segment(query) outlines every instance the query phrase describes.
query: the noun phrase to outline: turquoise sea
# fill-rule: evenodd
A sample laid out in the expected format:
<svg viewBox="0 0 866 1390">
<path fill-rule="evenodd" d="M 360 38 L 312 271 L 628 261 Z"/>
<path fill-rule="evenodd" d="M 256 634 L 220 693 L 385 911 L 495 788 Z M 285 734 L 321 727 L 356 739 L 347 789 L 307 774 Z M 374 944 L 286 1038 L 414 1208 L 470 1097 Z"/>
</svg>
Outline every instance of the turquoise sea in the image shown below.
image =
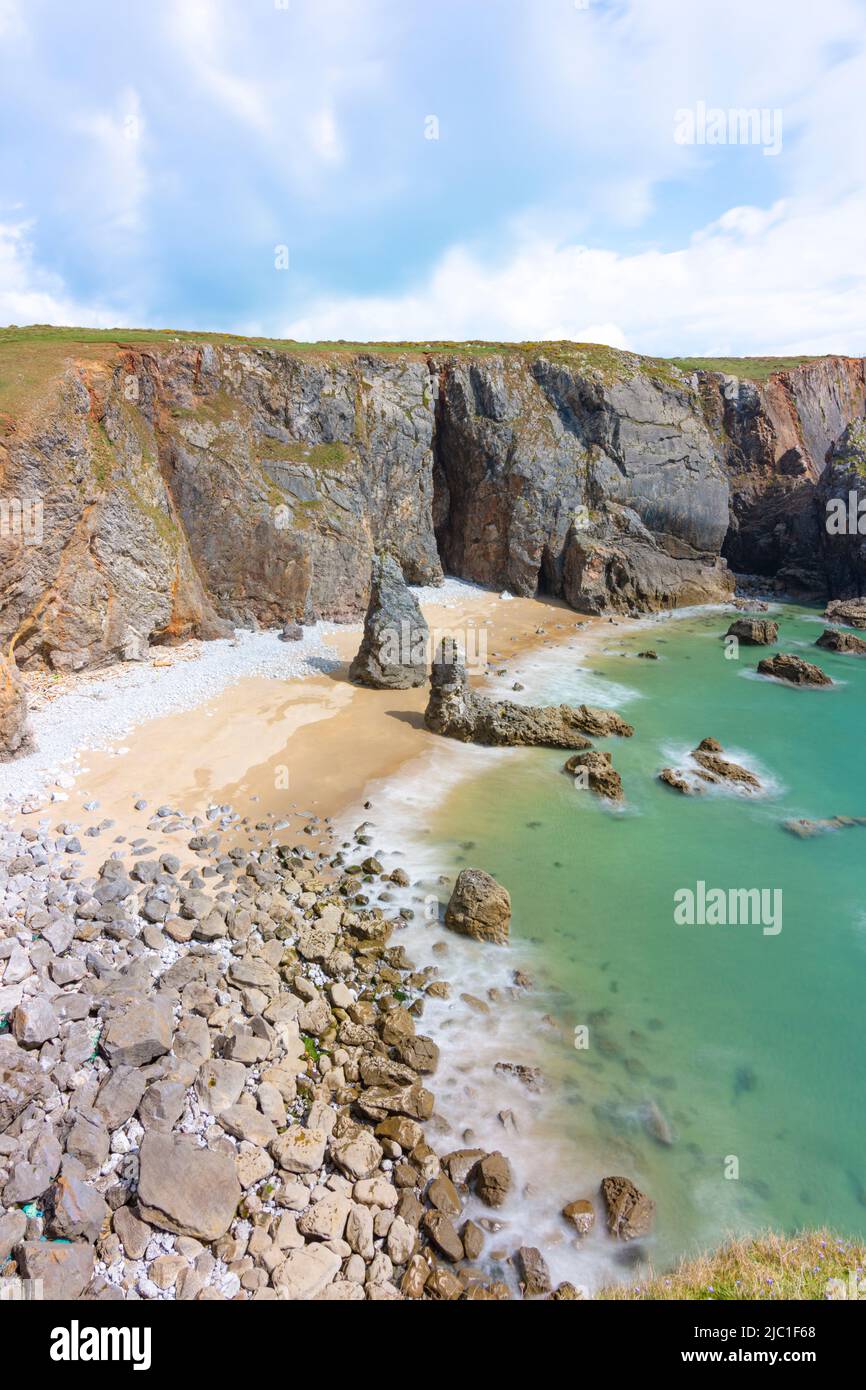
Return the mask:
<svg viewBox="0 0 866 1390">
<path fill-rule="evenodd" d="M 734 613 L 704 608 L 639 626 L 617 625 L 583 656 L 557 647 L 514 666 L 495 693 L 508 694 L 517 666 L 532 701 L 602 701 L 619 709 L 636 728 L 633 739 L 604 739 L 625 784 L 626 808 L 613 812 L 561 771 L 566 754 L 535 749 L 474 759 L 472 775 L 456 782 L 428 821 L 427 846 L 452 873 L 467 863 L 485 867 L 510 889 L 513 905 L 511 958 L 529 962 L 537 987 L 514 1004 L 507 1034 L 512 1059 L 540 1061 L 547 1084 L 537 1101 L 512 1081 L 515 1097 L 530 1105 L 521 1140 L 533 1201 L 557 1210 L 560 1199 L 592 1194 L 603 1172 L 629 1175 L 658 1201 L 656 1234 L 640 1251 L 658 1268 L 687 1252 L 714 1245 L 730 1232 L 827 1224 L 842 1232 L 866 1234 L 866 826 L 800 840 L 782 828 L 785 818 L 866 814 L 863 730 L 866 660 L 813 648 L 823 624 L 814 610 L 775 604 L 781 632 L 776 647 L 816 660 L 837 683 L 830 690 L 794 689 L 754 676 L 765 649 L 741 646 L 738 659 L 726 659 L 722 637 Z M 766 935 L 760 924 L 679 926 L 674 921 L 674 893 L 703 881 L 708 887 L 782 890 L 782 931 Z M 757 772 L 768 790 L 756 798 L 713 791 L 702 797 L 679 796 L 656 777 L 707 735 L 721 741 L 728 756 Z M 594 1258 L 606 1269 L 612 1256 L 600 1242 L 575 1257 L 572 1242 L 562 1273 Z M 548 1168 L 531 1165 L 532 1144 L 552 1155 Z M 575 1028 L 587 1028 L 587 1047 L 575 1047 Z M 659 661 L 636 658 L 651 646 Z"/>
</svg>

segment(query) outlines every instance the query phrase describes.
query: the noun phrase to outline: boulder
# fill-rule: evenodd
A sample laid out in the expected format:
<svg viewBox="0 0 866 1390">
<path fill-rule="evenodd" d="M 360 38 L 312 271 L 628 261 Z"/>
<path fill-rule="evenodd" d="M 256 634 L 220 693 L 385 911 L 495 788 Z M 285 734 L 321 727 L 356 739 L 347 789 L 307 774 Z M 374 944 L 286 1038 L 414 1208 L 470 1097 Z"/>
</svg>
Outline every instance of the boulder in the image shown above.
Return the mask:
<svg viewBox="0 0 866 1390">
<path fill-rule="evenodd" d="M 565 762 L 563 770 L 578 780 L 585 775 L 587 787 L 597 795 L 611 801 L 623 801 L 624 795 L 620 774 L 612 767 L 612 758 L 609 752 L 593 749 L 586 752 L 574 754 Z"/>
<path fill-rule="evenodd" d="M 11 1036 L 0 1037 L 0 1133 L 4 1132 L 27 1106 L 43 1095 L 49 1084 L 47 1076 L 40 1069 L 37 1058 L 18 1046 Z"/>
<path fill-rule="evenodd" d="M 13 1249 L 22 1239 L 26 1231 L 27 1223 L 27 1218 L 22 1210 L 15 1210 L 7 1211 L 0 1219 L 0 1268 L 6 1263 Z"/>
<path fill-rule="evenodd" d="M 497 1208 L 504 1203 L 513 1184 L 513 1176 L 509 1162 L 501 1152 L 495 1151 L 486 1155 L 475 1163 L 469 1174 L 469 1183 L 481 1201 L 489 1207 Z"/>
<path fill-rule="evenodd" d="M 290 1251 L 286 1259 L 274 1272 L 273 1281 L 282 1298 L 289 1300 L 310 1300 L 316 1298 L 325 1288 L 331 1284 L 340 1268 L 340 1257 L 322 1244 L 310 1244 L 301 1249 Z"/>
<path fill-rule="evenodd" d="M 600 1192 L 607 1211 L 608 1227 L 612 1235 L 625 1241 L 647 1235 L 652 1229 L 655 1212 L 655 1202 L 639 1190 L 631 1180 L 620 1176 L 612 1176 L 602 1180 Z"/>
<path fill-rule="evenodd" d="M 825 616 L 829 621 L 855 627 L 862 629 L 866 628 L 866 597 L 858 597 L 849 599 L 839 599 L 831 601 L 826 607 Z"/>
<path fill-rule="evenodd" d="M 25 1203 L 38 1199 L 45 1193 L 60 1168 L 62 1153 L 59 1142 L 49 1124 L 45 1126 L 15 1162 L 10 1175 L 3 1188 L 3 1200 L 8 1206 Z"/>
<path fill-rule="evenodd" d="M 592 1203 L 586 1199 L 577 1199 L 563 1207 L 562 1212 L 563 1217 L 572 1224 L 578 1235 L 584 1236 L 593 1228 L 595 1220 L 595 1213 Z"/>
<path fill-rule="evenodd" d="M 445 924 L 452 930 L 477 940 L 503 944 L 508 942 L 511 913 L 511 898 L 506 889 L 482 869 L 469 868 L 460 871 L 445 912 Z"/>
<path fill-rule="evenodd" d="M 41 995 L 23 1000 L 16 1009 L 12 1021 L 12 1031 L 17 1042 L 24 1048 L 39 1048 L 46 1042 L 56 1037 L 60 1030 L 60 1022 L 49 1000 Z"/>
<path fill-rule="evenodd" d="M 724 636 L 728 637 L 733 636 L 746 645 L 772 645 L 778 638 L 778 623 L 772 620 L 747 617 L 741 617 L 732 622 Z"/>
<path fill-rule="evenodd" d="M 426 679 L 428 659 L 428 627 L 417 602 L 406 583 L 400 565 L 389 553 L 375 555 L 372 566 L 370 597 L 365 619 L 362 642 L 349 670 L 349 679 L 356 683 L 376 688 L 406 689 L 423 685 Z"/>
<path fill-rule="evenodd" d="M 431 669 L 431 691 L 424 718 L 426 726 L 433 732 L 462 741 L 491 746 L 543 746 L 573 750 L 590 748 L 586 734 L 632 736 L 633 728 L 613 712 L 585 706 L 525 706 L 508 700 L 496 701 L 473 690 L 453 639 L 446 638 L 440 645 Z"/>
<path fill-rule="evenodd" d="M 541 1253 L 536 1247 L 519 1247 L 514 1256 L 514 1263 L 517 1271 L 524 1297 L 528 1298 L 546 1295 L 552 1291 L 552 1285 L 549 1270 Z"/>
<path fill-rule="evenodd" d="M 111 1018 L 101 1040 L 102 1049 L 112 1066 L 143 1066 L 166 1053 L 171 1049 L 173 1024 L 171 1007 L 160 1001 L 142 999 Z"/>
<path fill-rule="evenodd" d="M 721 756 L 723 750 L 721 744 L 713 738 L 704 738 L 690 754 L 691 764 L 679 769 L 665 768 L 658 773 L 659 780 L 682 794 L 691 795 L 702 793 L 708 785 L 717 785 L 750 793 L 762 791 L 762 785 L 759 779 L 747 769 Z"/>
<path fill-rule="evenodd" d="M 141 1144 L 138 1198 L 141 1213 L 145 1220 L 162 1229 L 207 1241 L 214 1240 L 225 1234 L 234 1218 L 241 1194 L 233 1160 L 229 1156 L 200 1147 L 189 1137 L 152 1131 L 146 1134 Z"/>
<path fill-rule="evenodd" d="M 354 1181 L 370 1177 L 376 1171 L 383 1156 L 383 1149 L 368 1129 L 359 1126 L 339 1138 L 333 1136 L 330 1141 L 330 1154 L 339 1169 Z"/>
<path fill-rule="evenodd" d="M 49 1228 L 52 1235 L 62 1238 L 82 1238 L 92 1243 L 96 1241 L 109 1214 L 109 1208 L 96 1189 L 84 1181 L 71 1175 L 62 1175 L 52 1189 L 49 1202 L 50 1214 Z"/>
<path fill-rule="evenodd" d="M 306 1173 L 316 1171 L 323 1162 L 328 1140 L 328 1136 L 321 1130 L 314 1128 L 306 1128 L 299 1124 L 293 1124 L 271 1144 L 270 1151 L 274 1159 L 281 1168 L 294 1173 Z"/>
<path fill-rule="evenodd" d="M 454 1264 L 464 1259 L 464 1250 L 462 1242 L 451 1220 L 444 1212 L 435 1209 L 426 1211 L 422 1219 L 422 1226 L 429 1240 L 442 1256 Z"/>
<path fill-rule="evenodd" d="M 42 1296 L 48 1301 L 66 1301 L 80 1298 L 90 1282 L 94 1269 L 94 1250 L 92 1245 L 82 1242 L 27 1240 L 18 1245 L 14 1251 L 21 1277 L 32 1280 L 42 1280 Z"/>
<path fill-rule="evenodd" d="M 851 633 L 831 628 L 826 628 L 816 641 L 815 645 L 823 649 L 845 654 L 866 655 L 866 641 Z"/>
<path fill-rule="evenodd" d="M 100 1088 L 93 1107 L 102 1117 L 108 1129 L 113 1131 L 126 1123 L 136 1111 L 143 1097 L 146 1084 L 145 1077 L 138 1068 L 125 1065 L 120 1065 L 113 1068 Z"/>
<path fill-rule="evenodd" d="M 4 656 L 0 656 L 0 761 L 8 761 L 32 752 L 34 742 L 29 720 L 27 698 L 23 683 L 13 662 Z"/>
<path fill-rule="evenodd" d="M 265 1148 L 277 1138 L 277 1127 L 253 1105 L 237 1103 L 224 1108 L 219 1114 L 219 1123 L 228 1133 L 240 1140 Z"/>
<path fill-rule="evenodd" d="M 202 1066 L 195 1082 L 195 1090 L 202 1107 L 218 1117 L 221 1112 L 236 1103 L 243 1089 L 246 1076 L 246 1069 L 242 1063 L 224 1059 L 207 1060 Z"/>
<path fill-rule="evenodd" d="M 352 1204 L 349 1198 L 337 1192 L 311 1204 L 301 1216 L 297 1224 L 299 1232 L 306 1238 L 330 1241 L 342 1239 Z"/>
<path fill-rule="evenodd" d="M 760 661 L 757 667 L 758 673 L 800 687 L 810 686 L 817 687 L 831 686 L 834 682 L 821 668 L 794 655 L 783 653 Z"/>
</svg>

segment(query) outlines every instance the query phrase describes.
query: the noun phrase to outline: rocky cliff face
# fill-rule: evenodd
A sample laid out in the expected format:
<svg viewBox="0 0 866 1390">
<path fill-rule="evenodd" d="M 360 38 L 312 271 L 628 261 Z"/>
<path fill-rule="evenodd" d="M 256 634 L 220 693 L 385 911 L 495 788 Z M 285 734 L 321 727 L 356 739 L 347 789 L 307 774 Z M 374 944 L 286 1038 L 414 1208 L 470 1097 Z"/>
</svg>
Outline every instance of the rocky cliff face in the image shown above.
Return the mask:
<svg viewBox="0 0 866 1390">
<path fill-rule="evenodd" d="M 394 554 L 409 582 L 436 583 L 443 571 L 524 594 L 547 592 L 586 612 L 643 610 L 723 598 L 733 587 L 728 565 L 824 593 L 841 581 L 823 551 L 821 482 L 829 450 L 866 409 L 863 362 L 825 358 L 758 384 L 602 349 L 552 344 L 533 350 L 291 351 L 166 340 L 139 347 L 111 345 L 77 358 L 74 343 L 25 404 L 0 420 L 2 498 L 41 503 L 39 539 L 5 520 L 0 542 L 0 633 L 20 663 L 77 668 L 143 655 L 149 644 L 224 633 L 233 625 L 361 616 L 367 603 L 371 558 L 378 548 Z M 857 558 L 845 564 L 845 588 L 853 593 L 864 570 Z"/>
<path fill-rule="evenodd" d="M 733 571 L 775 578 L 780 588 L 820 596 L 838 593 L 834 561 L 826 546 L 826 511 L 823 481 L 831 450 L 851 422 L 862 421 L 866 410 L 866 375 L 862 359 L 831 357 L 816 360 L 791 371 L 777 373 L 761 384 L 713 374 L 703 375 L 700 384 L 707 416 L 724 438 L 724 460 L 731 487 L 731 524 L 722 549 Z M 856 584 L 866 584 L 866 568 L 861 568 Z"/>
<path fill-rule="evenodd" d="M 436 444 L 436 532 L 445 568 L 468 578 L 531 595 L 540 590 L 564 598 L 580 611 L 658 607 L 718 598 L 732 586 L 718 555 L 728 526 L 728 487 L 718 443 L 704 419 L 698 390 L 677 372 L 619 353 L 598 366 L 540 356 L 445 362 L 440 368 Z"/>
</svg>

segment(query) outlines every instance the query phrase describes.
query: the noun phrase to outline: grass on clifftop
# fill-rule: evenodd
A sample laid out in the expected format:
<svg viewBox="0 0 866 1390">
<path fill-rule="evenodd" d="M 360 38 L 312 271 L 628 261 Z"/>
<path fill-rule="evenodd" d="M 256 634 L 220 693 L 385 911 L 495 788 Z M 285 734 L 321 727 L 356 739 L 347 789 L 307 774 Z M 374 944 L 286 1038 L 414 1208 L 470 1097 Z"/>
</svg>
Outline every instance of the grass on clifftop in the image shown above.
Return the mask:
<svg viewBox="0 0 866 1390">
<path fill-rule="evenodd" d="M 602 1300 L 691 1301 L 724 1300 L 824 1300 L 829 1298 L 852 1297 L 852 1286 L 866 1279 L 866 1244 L 842 1238 L 825 1229 L 802 1232 L 790 1237 L 769 1233 L 755 1237 L 730 1240 L 713 1254 L 684 1261 L 668 1275 L 652 1276 L 634 1285 L 610 1286 L 595 1295 Z M 845 1292 L 827 1284 L 831 1280 L 840 1280 Z M 861 1296 L 866 1298 L 866 1282 Z"/>
<path fill-rule="evenodd" d="M 802 365 L 819 359 L 813 356 L 798 356 L 794 357 L 767 357 L 721 358 L 702 357 L 686 358 L 670 358 L 671 363 L 684 372 L 689 373 L 700 370 L 725 374 L 756 381 L 765 381 L 775 372 L 792 370 Z"/>
<path fill-rule="evenodd" d="M 597 371 L 608 384 L 631 376 L 640 370 L 664 383 L 676 384 L 676 367 L 688 374 L 699 369 L 722 372 L 757 381 L 766 380 L 773 372 L 792 368 L 816 359 L 805 357 L 767 358 L 653 358 L 600 345 L 566 341 L 509 343 L 480 341 L 376 342 L 327 341 L 304 343 L 288 340 L 173 329 L 97 329 L 40 325 L 0 327 L 0 435 L 3 431 L 3 415 L 9 418 L 38 404 L 40 392 L 62 372 L 65 362 L 73 357 L 107 364 L 124 347 L 168 346 L 176 344 L 247 347 L 314 357 L 350 356 L 364 351 L 382 356 L 424 357 L 433 354 L 483 358 L 504 353 L 521 355 L 529 360 L 541 355 L 563 366 Z"/>
</svg>

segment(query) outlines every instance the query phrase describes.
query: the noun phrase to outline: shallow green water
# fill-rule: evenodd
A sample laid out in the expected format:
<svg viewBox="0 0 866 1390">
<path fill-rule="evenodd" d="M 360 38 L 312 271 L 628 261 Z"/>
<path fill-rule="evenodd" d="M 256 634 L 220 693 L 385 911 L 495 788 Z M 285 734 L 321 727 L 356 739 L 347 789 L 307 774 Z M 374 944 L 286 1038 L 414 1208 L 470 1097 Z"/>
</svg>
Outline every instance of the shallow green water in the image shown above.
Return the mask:
<svg viewBox="0 0 866 1390">
<path fill-rule="evenodd" d="M 547 1049 L 554 1120 L 587 1154 L 587 1171 L 626 1171 L 659 1201 L 655 1260 L 714 1242 L 730 1231 L 827 1223 L 847 1233 L 866 1233 L 866 907 L 863 892 L 866 826 L 801 841 L 780 828 L 786 816 L 866 815 L 863 730 L 866 660 L 807 649 L 822 630 L 813 612 L 782 607 L 779 647 L 814 659 L 839 683 L 831 691 L 797 690 L 746 676 L 766 650 L 741 647 L 739 660 L 726 660 L 720 638 L 732 615 L 707 610 L 628 633 L 612 626 L 606 648 L 585 661 L 602 684 L 625 686 L 635 696 L 619 706 L 637 729 L 633 740 L 605 740 L 624 781 L 628 809 L 613 814 L 560 771 L 565 755 L 540 750 L 493 762 L 490 771 L 459 785 L 440 808 L 431 830 L 454 865 L 477 863 L 496 875 L 512 891 L 514 942 L 531 942 L 547 1008 L 560 1030 Z M 728 754 L 762 772 L 774 790 L 753 801 L 727 795 L 682 797 L 656 781 L 656 772 L 707 735 L 720 740 Z M 675 926 L 673 893 L 703 880 L 709 887 L 782 889 L 782 932 L 766 936 L 759 925 Z M 586 699 L 586 677 L 572 653 L 551 654 L 525 676 L 528 695 L 547 701 Z M 675 1132 L 674 1145 L 662 1146 L 645 1129 L 646 1107 L 655 1103 Z M 589 1048 L 576 1051 L 570 1039 L 577 1024 L 589 1024 Z M 729 1155 L 738 1159 L 739 1178 L 725 1177 Z M 660 654 L 656 662 L 635 659 L 649 645 Z"/>
</svg>

